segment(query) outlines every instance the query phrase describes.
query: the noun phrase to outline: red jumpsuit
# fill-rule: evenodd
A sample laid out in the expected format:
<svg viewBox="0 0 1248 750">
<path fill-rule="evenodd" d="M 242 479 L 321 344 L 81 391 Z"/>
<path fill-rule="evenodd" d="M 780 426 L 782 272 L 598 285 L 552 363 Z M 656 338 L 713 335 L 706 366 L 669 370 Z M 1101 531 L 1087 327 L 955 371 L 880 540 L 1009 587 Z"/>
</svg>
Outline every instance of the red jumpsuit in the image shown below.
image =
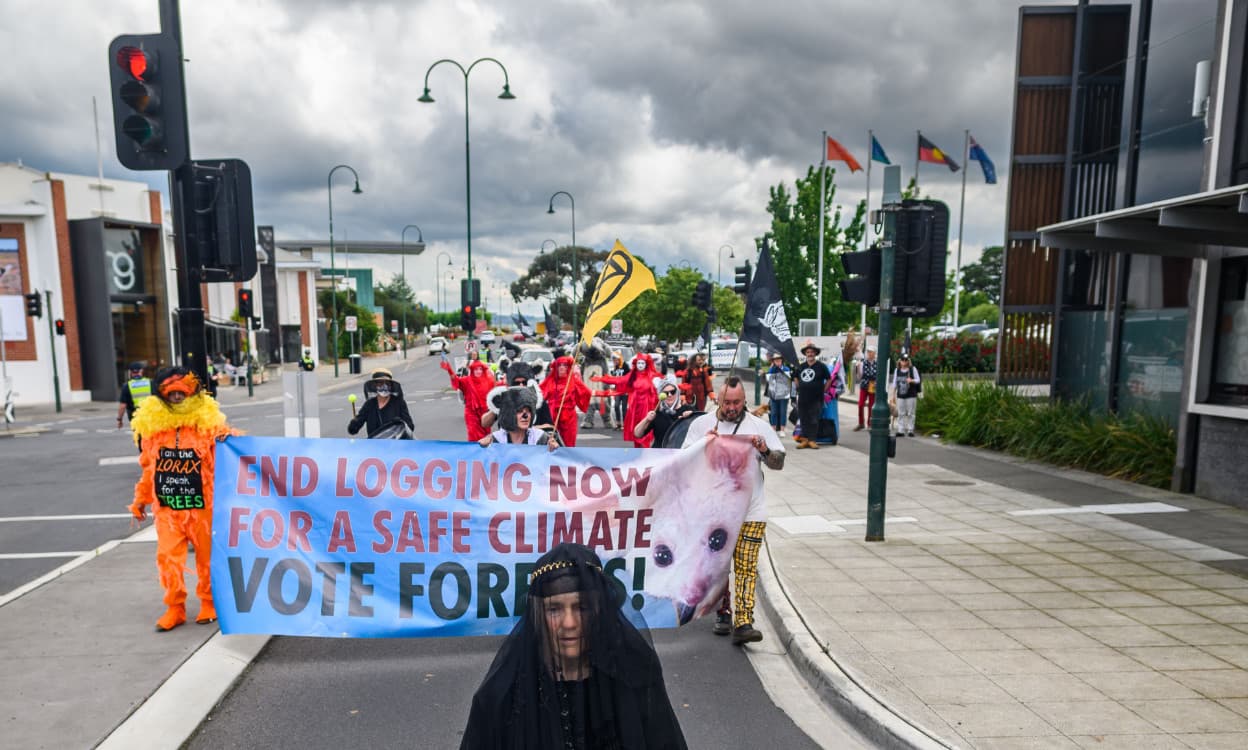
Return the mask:
<svg viewBox="0 0 1248 750">
<path fill-rule="evenodd" d="M 588 410 L 592 394 L 575 369 L 573 359 L 567 356 L 556 358 L 551 365 L 547 376 L 541 385 L 542 397 L 554 420 L 556 428 L 564 445 L 571 447 L 576 446 L 578 424 L 577 409 L 583 412 Z"/>
<path fill-rule="evenodd" d="M 469 374 L 464 377 L 456 376 L 448 363 L 443 361 L 440 366 L 450 374 L 450 386 L 462 393 L 464 401 L 464 417 L 468 441 L 478 441 L 490 432 L 481 425 L 481 417 L 489 409 L 485 399 L 489 391 L 497 384 L 488 366 L 477 359 L 469 363 Z"/>
<path fill-rule="evenodd" d="M 634 428 L 649 412 L 657 407 L 658 397 L 653 378 L 660 376 L 654 366 L 654 362 L 650 354 L 640 353 L 631 360 L 629 373 L 622 376 L 599 376 L 595 381 L 616 386 L 615 395 L 628 395 L 628 406 L 624 420 L 623 430 L 625 437 L 633 442 L 636 447 L 645 448 L 650 447 L 653 441 L 653 433 L 649 432 L 642 438 L 634 438 Z"/>
</svg>

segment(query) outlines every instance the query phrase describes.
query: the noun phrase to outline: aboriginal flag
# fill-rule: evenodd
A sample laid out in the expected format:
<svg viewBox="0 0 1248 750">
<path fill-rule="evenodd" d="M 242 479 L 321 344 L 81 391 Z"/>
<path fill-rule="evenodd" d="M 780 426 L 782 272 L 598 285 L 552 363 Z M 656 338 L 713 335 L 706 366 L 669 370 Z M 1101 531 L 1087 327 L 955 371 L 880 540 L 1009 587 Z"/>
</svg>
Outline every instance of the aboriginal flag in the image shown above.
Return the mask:
<svg viewBox="0 0 1248 750">
<path fill-rule="evenodd" d="M 918 148 L 920 161 L 946 165 L 951 171 L 955 172 L 959 170 L 959 165 L 955 162 L 949 156 L 930 141 L 920 134 L 918 137 Z"/>
</svg>

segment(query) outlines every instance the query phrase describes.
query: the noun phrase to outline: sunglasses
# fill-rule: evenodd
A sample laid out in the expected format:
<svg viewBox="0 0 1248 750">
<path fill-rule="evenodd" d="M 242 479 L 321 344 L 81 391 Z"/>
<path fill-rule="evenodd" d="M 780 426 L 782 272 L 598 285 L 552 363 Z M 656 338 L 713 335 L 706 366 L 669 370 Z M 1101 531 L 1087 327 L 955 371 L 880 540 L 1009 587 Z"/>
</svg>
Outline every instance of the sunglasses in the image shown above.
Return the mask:
<svg viewBox="0 0 1248 750">
<path fill-rule="evenodd" d="M 675 391 L 664 391 L 660 394 L 663 398 L 667 398 L 675 396 Z"/>
</svg>

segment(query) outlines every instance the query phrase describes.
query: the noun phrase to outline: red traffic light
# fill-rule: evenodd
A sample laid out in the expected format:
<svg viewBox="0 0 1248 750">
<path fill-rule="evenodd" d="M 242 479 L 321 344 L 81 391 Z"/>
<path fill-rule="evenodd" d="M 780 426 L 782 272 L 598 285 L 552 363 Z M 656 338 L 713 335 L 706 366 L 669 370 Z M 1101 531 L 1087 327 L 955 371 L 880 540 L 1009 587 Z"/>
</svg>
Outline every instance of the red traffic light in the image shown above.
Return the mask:
<svg viewBox="0 0 1248 750">
<path fill-rule="evenodd" d="M 140 49 L 130 46 L 124 46 L 118 52 L 116 58 L 117 65 L 127 72 L 134 78 L 142 81 L 151 72 L 155 72 L 155 57 Z"/>
<path fill-rule="evenodd" d="M 473 307 L 470 305 L 465 305 L 463 308 L 463 314 L 470 315 L 473 311 Z"/>
<path fill-rule="evenodd" d="M 56 335 L 62 336 L 66 335 L 65 324 L 64 320 L 58 319 L 54 321 L 54 326 Z"/>
</svg>

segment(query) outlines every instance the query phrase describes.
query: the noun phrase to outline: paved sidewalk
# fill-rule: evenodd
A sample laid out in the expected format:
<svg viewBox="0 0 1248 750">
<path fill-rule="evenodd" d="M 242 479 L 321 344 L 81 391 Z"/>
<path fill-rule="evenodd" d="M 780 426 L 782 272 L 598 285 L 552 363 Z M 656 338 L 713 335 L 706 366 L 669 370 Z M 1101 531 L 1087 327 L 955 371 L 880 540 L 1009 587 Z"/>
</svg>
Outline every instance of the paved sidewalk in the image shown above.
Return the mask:
<svg viewBox="0 0 1248 750">
<path fill-rule="evenodd" d="M 902 440 L 888 474 L 886 543 L 864 543 L 867 477 L 866 432 L 846 434 L 842 446 L 790 451 L 785 469 L 767 477 L 769 509 L 768 547 L 783 591 L 765 587 L 764 594 L 791 601 L 817 646 L 793 657 L 817 686 L 855 684 L 934 741 L 920 744 L 983 748 L 1248 748 L 1248 579 L 1213 565 L 1243 565 L 1243 555 L 1201 544 L 1200 530 L 1217 526 L 1224 536 L 1248 541 L 1248 513 L 1200 499 L 1015 461 L 985 459 L 980 452 L 939 446 L 933 439 Z M 989 465 L 997 467 L 991 482 L 953 469 Z M 854 425 L 851 405 L 842 403 L 841 424 Z M 1112 504 L 1094 513 L 1080 506 Z"/>
</svg>

